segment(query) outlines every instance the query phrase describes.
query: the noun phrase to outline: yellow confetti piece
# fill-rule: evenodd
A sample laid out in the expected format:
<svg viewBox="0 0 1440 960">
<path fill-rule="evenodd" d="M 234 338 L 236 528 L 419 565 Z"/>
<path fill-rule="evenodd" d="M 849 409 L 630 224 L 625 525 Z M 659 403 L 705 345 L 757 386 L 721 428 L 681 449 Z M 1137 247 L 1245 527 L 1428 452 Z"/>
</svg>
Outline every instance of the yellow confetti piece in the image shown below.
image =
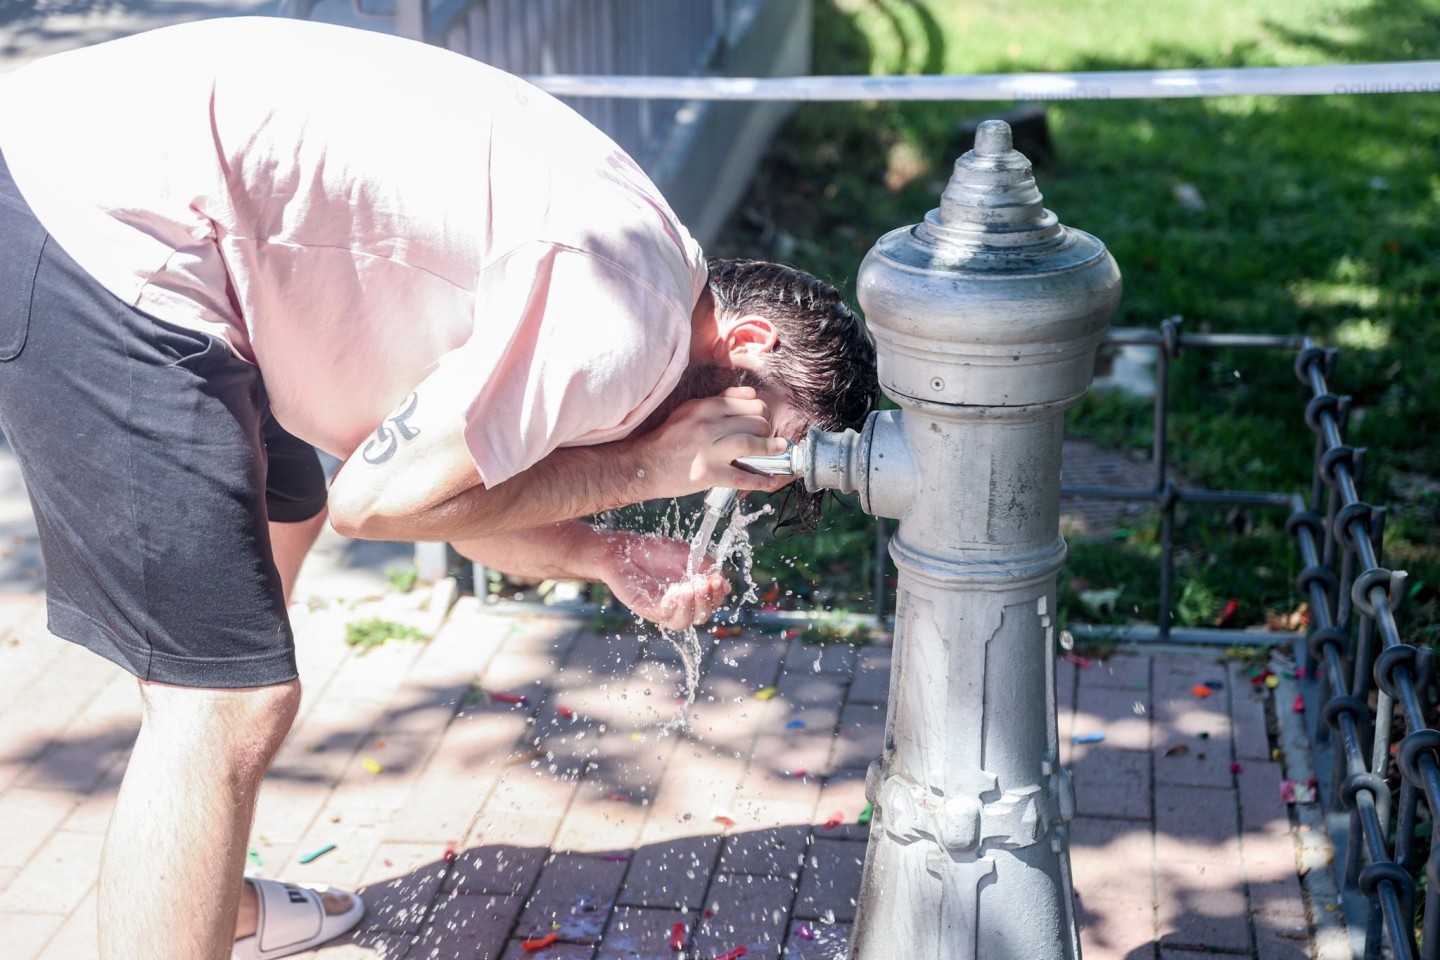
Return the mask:
<svg viewBox="0 0 1440 960">
<path fill-rule="evenodd" d="M 369 772 L 373 774 L 379 774 L 383 769 L 380 763 L 370 758 L 365 758 L 362 762 L 362 767 Z"/>
<path fill-rule="evenodd" d="M 754 697 L 758 700 L 768 700 L 774 697 L 778 691 L 776 687 L 772 686 L 767 686 L 755 692 Z"/>
<path fill-rule="evenodd" d="M 1264 682 L 1266 687 L 1272 689 L 1278 688 L 1279 681 L 1278 677 L 1273 675 L 1266 677 Z"/>
<path fill-rule="evenodd" d="M 630 736 L 631 740 L 637 742 L 641 740 L 641 734 L 637 732 L 633 732 Z"/>
</svg>

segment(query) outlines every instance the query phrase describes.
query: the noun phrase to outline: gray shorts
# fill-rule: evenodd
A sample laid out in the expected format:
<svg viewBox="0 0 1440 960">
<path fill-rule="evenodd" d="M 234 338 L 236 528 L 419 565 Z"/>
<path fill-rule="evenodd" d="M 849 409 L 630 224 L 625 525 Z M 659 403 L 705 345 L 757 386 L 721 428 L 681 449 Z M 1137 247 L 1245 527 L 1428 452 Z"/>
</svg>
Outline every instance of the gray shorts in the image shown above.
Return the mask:
<svg viewBox="0 0 1440 960">
<path fill-rule="evenodd" d="M 20 196 L 0 156 L 0 426 L 16 452 L 34 509 L 44 559 L 50 630 L 115 662 L 142 679 L 195 687 L 248 687 L 282 683 L 297 676 L 286 606 L 271 554 L 267 520 L 300 521 L 316 515 L 325 503 L 325 479 L 315 451 L 282 430 L 268 415 L 260 373 L 215 337 L 162 322 L 127 305 L 96 283 L 51 239 Z"/>
</svg>

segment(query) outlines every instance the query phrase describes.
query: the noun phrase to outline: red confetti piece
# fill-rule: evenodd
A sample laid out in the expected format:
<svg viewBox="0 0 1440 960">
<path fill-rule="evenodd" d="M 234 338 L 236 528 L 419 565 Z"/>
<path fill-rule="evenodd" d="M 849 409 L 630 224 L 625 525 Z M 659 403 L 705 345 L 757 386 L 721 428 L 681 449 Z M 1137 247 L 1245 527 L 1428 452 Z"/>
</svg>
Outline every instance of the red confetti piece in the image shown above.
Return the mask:
<svg viewBox="0 0 1440 960">
<path fill-rule="evenodd" d="M 522 695 L 496 691 L 489 691 L 488 695 L 494 701 L 512 704 L 518 704 L 524 706 L 528 706 L 528 698 Z"/>
<path fill-rule="evenodd" d="M 1197 684 L 1191 688 L 1192 695 L 1201 698 L 1207 698 L 1213 695 L 1214 690 L 1203 684 Z"/>
<path fill-rule="evenodd" d="M 801 939 L 807 941 L 813 941 L 815 938 L 815 933 L 808 925 L 802 924 L 795 931 L 796 935 Z"/>
<path fill-rule="evenodd" d="M 1297 713 L 1304 713 L 1305 706 L 1303 695 L 1297 694 L 1292 704 L 1292 712 Z"/>
<path fill-rule="evenodd" d="M 832 829 L 839 825 L 845 821 L 845 817 L 842 812 L 837 811 L 832 813 L 826 821 L 822 825 L 824 829 Z"/>
<path fill-rule="evenodd" d="M 739 958 L 745 956 L 748 952 L 747 946 L 741 945 L 726 953 L 713 959 L 716 960 L 739 960 Z"/>
<path fill-rule="evenodd" d="M 614 801 L 628 801 L 630 798 L 624 794 L 619 792 L 611 792 L 607 794 L 607 799 Z"/>
<path fill-rule="evenodd" d="M 669 943 L 669 948 L 673 951 L 680 951 L 684 949 L 685 945 L 685 925 L 682 923 L 675 923 L 672 928 Z"/>
<path fill-rule="evenodd" d="M 457 859 L 457 855 L 456 843 L 452 841 L 446 844 L 443 856 L 445 863 L 453 863 Z"/>
<path fill-rule="evenodd" d="M 807 769 L 800 769 L 793 772 L 793 776 L 799 778 L 803 778 L 807 776 Z"/>
<path fill-rule="evenodd" d="M 528 952 L 534 952 L 545 948 L 552 945 L 558 941 L 558 934 L 551 932 L 541 937 L 533 939 L 528 939 L 522 942 L 522 948 Z"/>
<path fill-rule="evenodd" d="M 1064 659 L 1082 669 L 1086 669 L 1091 665 L 1091 661 L 1086 658 L 1067 651 L 1064 655 Z"/>
<path fill-rule="evenodd" d="M 1230 765 L 1230 772 L 1237 775 L 1242 773 L 1242 765 L 1238 762 L 1232 762 Z"/>
<path fill-rule="evenodd" d="M 735 822 L 731 817 L 720 815 L 713 817 L 713 822 L 717 823 L 727 828 L 735 826 Z"/>
<path fill-rule="evenodd" d="M 1234 617 L 1239 607 L 1238 599 L 1231 597 L 1227 602 L 1217 620 L 1216 626 L 1224 626 Z"/>
<path fill-rule="evenodd" d="M 556 709 L 560 717 L 565 719 L 569 719 L 573 718 L 574 714 L 573 710 L 566 706 L 561 705 Z"/>
</svg>

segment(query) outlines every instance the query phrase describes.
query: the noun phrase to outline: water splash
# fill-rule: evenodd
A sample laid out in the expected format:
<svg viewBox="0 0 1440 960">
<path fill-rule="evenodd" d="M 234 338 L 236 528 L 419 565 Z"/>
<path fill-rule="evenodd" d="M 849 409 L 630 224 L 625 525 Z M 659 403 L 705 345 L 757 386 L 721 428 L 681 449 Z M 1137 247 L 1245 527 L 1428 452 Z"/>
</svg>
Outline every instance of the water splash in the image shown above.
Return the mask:
<svg viewBox="0 0 1440 960">
<path fill-rule="evenodd" d="M 730 623 L 736 622 L 742 605 L 758 601 L 758 588 L 753 578 L 753 547 L 748 532 L 749 525 L 759 518 L 774 512 L 768 503 L 752 513 L 745 513 L 737 502 L 731 511 L 730 520 L 714 549 L 710 550 L 715 528 L 723 514 L 712 510 L 705 511 L 691 540 L 688 575 L 695 576 L 700 559 L 708 553 L 714 558 L 718 570 L 728 562 L 737 568 L 745 584 L 745 591 L 735 599 L 729 614 Z M 688 713 L 695 701 L 699 686 L 700 668 L 704 653 L 697 628 L 692 626 L 683 632 L 661 628 L 660 632 L 676 649 L 681 659 L 684 672 L 684 694 L 674 716 L 661 728 L 665 733 L 686 729 Z"/>
</svg>

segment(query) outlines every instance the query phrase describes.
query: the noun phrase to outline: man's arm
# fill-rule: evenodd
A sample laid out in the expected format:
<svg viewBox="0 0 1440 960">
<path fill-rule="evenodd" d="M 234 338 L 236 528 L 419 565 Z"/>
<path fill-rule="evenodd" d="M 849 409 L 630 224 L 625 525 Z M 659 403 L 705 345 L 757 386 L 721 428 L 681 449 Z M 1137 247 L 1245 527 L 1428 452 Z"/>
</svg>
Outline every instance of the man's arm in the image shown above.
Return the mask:
<svg viewBox="0 0 1440 960">
<path fill-rule="evenodd" d="M 446 379 L 466 375 L 459 364 L 438 369 L 378 427 L 376 433 L 346 461 L 331 484 L 330 501 L 332 524 L 344 535 L 363 539 L 456 541 L 487 537 L 589 515 L 649 499 L 680 496 L 715 486 L 767 491 L 780 488 L 788 478 L 767 478 L 732 466 L 737 457 L 780 452 L 785 441 L 770 437 L 769 410 L 751 388 L 731 388 L 720 396 L 683 404 L 658 428 L 642 436 L 589 447 L 561 448 L 512 478 L 491 488 L 483 484 L 465 442 L 461 415 L 446 398 L 458 395 Z"/>
<path fill-rule="evenodd" d="M 635 613 L 670 629 L 683 630 L 708 619 L 730 591 L 729 581 L 707 560 L 706 570 L 696 576 L 685 577 L 688 549 L 686 542 L 625 531 L 598 530 L 583 522 L 572 521 L 479 539 L 455 542 L 451 544 L 466 558 L 515 575 L 534 578 L 577 578 L 606 584 L 615 596 Z"/>
</svg>

